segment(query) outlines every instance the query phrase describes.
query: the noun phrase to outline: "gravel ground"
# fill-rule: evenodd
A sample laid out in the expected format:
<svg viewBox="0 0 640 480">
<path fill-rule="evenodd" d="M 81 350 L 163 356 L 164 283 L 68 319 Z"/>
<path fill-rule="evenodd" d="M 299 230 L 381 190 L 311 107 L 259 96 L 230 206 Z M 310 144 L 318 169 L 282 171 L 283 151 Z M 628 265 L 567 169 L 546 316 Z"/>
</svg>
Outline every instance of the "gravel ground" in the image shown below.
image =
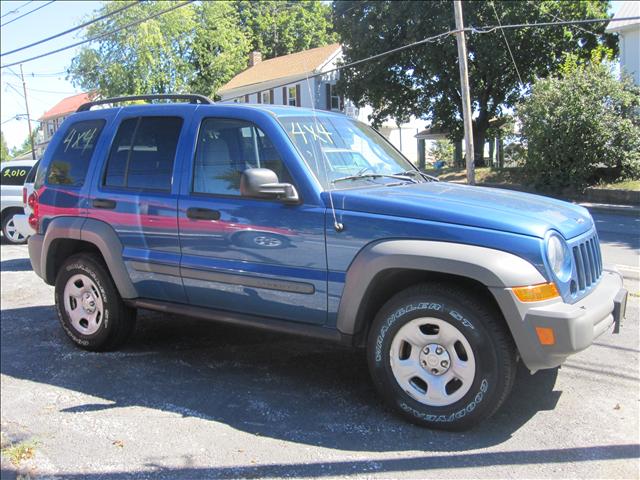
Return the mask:
<svg viewBox="0 0 640 480">
<path fill-rule="evenodd" d="M 8 448 L 2 458 L 2 478 L 15 478 L 18 472 L 41 478 L 116 479 L 131 478 L 347 477 L 386 478 L 639 478 L 639 344 L 638 247 L 635 241 L 616 240 L 604 246 L 605 261 L 614 256 L 616 264 L 627 262 L 627 288 L 633 293 L 621 335 L 604 334 L 591 348 L 574 356 L 559 370 L 542 371 L 532 376 L 522 368 L 513 393 L 497 415 L 473 431 L 455 434 L 427 430 L 406 423 L 384 408 L 370 384 L 364 354 L 320 342 L 202 322 L 181 317 L 142 312 L 134 338 L 122 351 L 104 354 L 87 353 L 72 346 L 62 332 L 53 309 L 53 291 L 31 271 L 25 246 L 1 245 L 1 425 L 4 445 L 25 445 L 31 448 L 16 468 L 9 456 L 17 450 Z"/>
</svg>

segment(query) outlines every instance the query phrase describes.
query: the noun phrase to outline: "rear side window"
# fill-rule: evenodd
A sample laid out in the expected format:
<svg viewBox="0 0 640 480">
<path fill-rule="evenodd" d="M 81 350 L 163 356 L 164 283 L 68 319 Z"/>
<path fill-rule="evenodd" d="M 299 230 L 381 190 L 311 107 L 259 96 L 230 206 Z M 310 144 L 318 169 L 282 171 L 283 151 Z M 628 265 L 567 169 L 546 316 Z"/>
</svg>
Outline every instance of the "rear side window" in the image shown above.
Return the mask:
<svg viewBox="0 0 640 480">
<path fill-rule="evenodd" d="M 139 117 L 125 120 L 121 124 L 116 135 L 107 164 L 103 184 L 109 187 L 125 188 L 139 190 L 170 191 L 174 162 L 179 137 L 183 121 L 181 117 Z"/>
<path fill-rule="evenodd" d="M 1 185 L 14 186 L 20 186 L 24 184 L 26 178 L 30 171 L 30 167 L 26 166 L 8 166 L 1 169 L 1 174 L 0 179 Z"/>
<path fill-rule="evenodd" d="M 105 124 L 103 119 L 77 122 L 71 125 L 65 133 L 64 140 L 59 144 L 54 152 L 47 175 L 47 183 L 53 185 L 82 186 L 84 182 L 93 153 L 101 132 Z"/>
<path fill-rule="evenodd" d="M 40 160 L 38 160 L 31 169 L 24 182 L 25 183 L 34 183 L 38 167 L 40 163 Z"/>
</svg>

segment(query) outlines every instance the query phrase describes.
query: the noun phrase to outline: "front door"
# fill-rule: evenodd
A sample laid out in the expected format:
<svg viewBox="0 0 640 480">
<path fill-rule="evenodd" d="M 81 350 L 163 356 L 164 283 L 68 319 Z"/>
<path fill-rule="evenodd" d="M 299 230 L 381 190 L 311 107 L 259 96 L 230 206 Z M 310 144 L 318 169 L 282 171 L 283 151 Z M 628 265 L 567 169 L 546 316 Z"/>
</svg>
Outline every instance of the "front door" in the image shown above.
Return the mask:
<svg viewBox="0 0 640 480">
<path fill-rule="evenodd" d="M 327 294 L 327 275 L 324 230 L 324 206 L 304 204 L 290 205 L 277 201 L 246 198 L 240 195 L 240 180 L 242 172 L 248 168 L 268 168 L 276 172 L 281 182 L 294 183 L 279 151 L 259 125 L 243 119 L 203 117 L 194 121 L 200 122 L 194 158 L 189 180 L 183 183 L 179 203 L 178 219 L 182 252 L 181 275 L 190 304 L 223 310 L 323 325 L 326 320 Z"/>
</svg>

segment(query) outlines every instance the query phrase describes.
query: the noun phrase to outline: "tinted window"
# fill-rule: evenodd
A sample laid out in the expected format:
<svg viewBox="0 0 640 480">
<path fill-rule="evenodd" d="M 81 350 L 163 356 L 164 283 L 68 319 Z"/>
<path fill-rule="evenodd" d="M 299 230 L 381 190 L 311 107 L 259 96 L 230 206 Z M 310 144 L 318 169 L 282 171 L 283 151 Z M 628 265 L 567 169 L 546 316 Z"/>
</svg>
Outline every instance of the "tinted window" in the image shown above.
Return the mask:
<svg viewBox="0 0 640 480">
<path fill-rule="evenodd" d="M 107 186 L 136 189 L 169 191 L 171 187 L 173 168 L 179 135 L 182 125 L 182 119 L 178 117 L 142 117 L 124 120 L 119 128 L 110 154 L 103 183 Z"/>
<path fill-rule="evenodd" d="M 18 186 L 23 185 L 31 167 L 27 166 L 8 166 L 1 169 L 1 175 L 0 179 L 2 185 Z"/>
<path fill-rule="evenodd" d="M 269 139 L 260 129 L 248 122 L 237 120 L 215 119 L 205 119 L 201 125 L 195 157 L 194 168 L 193 191 L 197 193 L 208 193 L 226 195 L 239 195 L 240 179 L 243 171 L 249 168 L 267 168 L 273 170 L 278 176 L 281 182 L 291 182 L 290 177 L 278 153 Z"/>
<path fill-rule="evenodd" d="M 40 160 L 38 160 L 31 169 L 29 173 L 26 178 L 24 183 L 34 183 L 35 181 L 36 174 L 38 167 L 40 163 Z"/>
<path fill-rule="evenodd" d="M 47 177 L 47 183 L 55 185 L 81 186 L 84 182 L 92 155 L 101 132 L 105 124 L 105 120 L 89 120 L 72 124 L 65 133 L 64 139 L 57 147 L 53 154 Z"/>
</svg>

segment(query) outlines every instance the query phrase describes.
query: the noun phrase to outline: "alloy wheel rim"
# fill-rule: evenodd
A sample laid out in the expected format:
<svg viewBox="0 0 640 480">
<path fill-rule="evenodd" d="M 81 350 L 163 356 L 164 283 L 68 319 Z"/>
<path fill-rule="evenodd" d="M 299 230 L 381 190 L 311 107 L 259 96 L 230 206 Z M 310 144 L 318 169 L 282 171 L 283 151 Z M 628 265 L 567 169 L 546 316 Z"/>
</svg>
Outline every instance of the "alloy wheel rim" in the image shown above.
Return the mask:
<svg viewBox="0 0 640 480">
<path fill-rule="evenodd" d="M 441 319 L 429 317 L 413 319 L 399 329 L 392 341 L 390 351 L 390 362 L 393 375 L 399 386 L 415 400 L 425 405 L 438 407 L 450 405 L 460 400 L 470 389 L 475 377 L 476 369 L 475 356 L 467 339 L 457 327 Z"/>
<path fill-rule="evenodd" d="M 84 274 L 74 274 L 66 283 L 63 294 L 64 300 L 64 307 L 72 325 L 78 332 L 84 335 L 91 335 L 97 332 L 103 322 L 104 312 L 104 304 L 100 293 L 95 283 L 91 278 Z"/>
<path fill-rule="evenodd" d="M 24 240 L 24 236 L 19 232 L 16 226 L 13 218 L 11 218 L 6 225 L 5 231 L 10 240 L 14 242 L 19 242 Z"/>
</svg>

